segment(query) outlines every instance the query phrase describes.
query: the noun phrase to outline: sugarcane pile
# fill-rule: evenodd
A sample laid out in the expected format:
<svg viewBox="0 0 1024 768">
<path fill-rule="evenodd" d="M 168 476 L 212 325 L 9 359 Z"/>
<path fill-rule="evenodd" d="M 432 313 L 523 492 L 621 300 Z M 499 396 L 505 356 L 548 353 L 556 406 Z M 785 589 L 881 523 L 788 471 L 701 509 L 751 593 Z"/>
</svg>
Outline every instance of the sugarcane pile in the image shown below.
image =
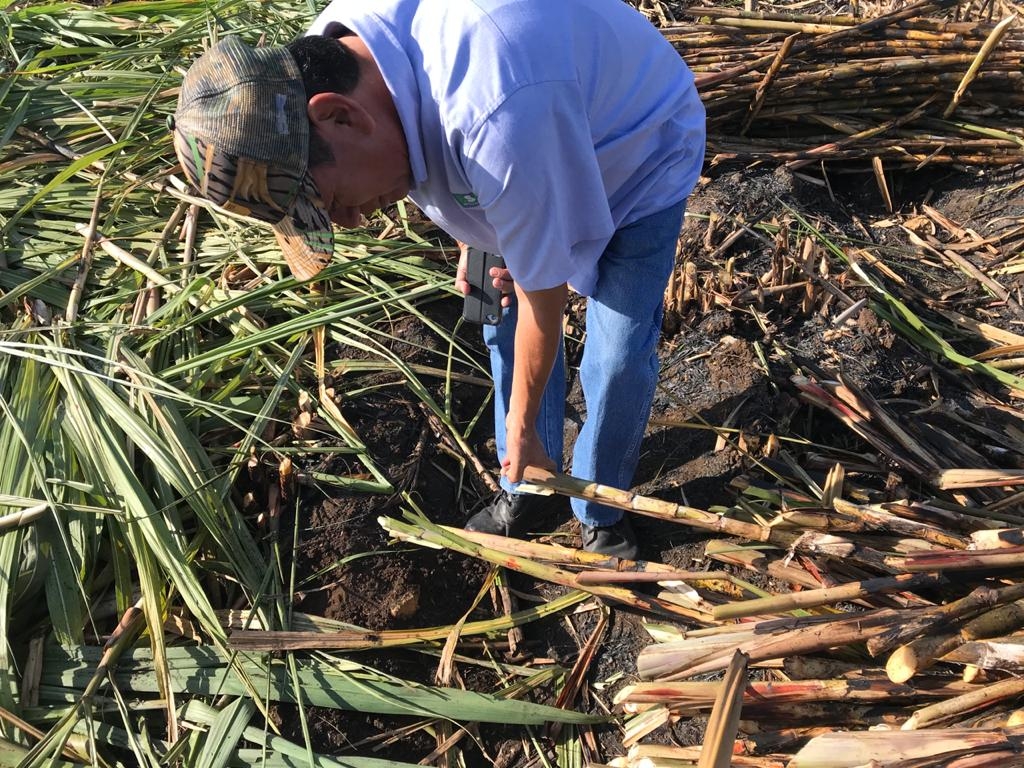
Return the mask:
<svg viewBox="0 0 1024 768">
<path fill-rule="evenodd" d="M 684 12 L 696 22 L 662 30 L 694 71 L 707 110 L 709 134 L 708 157 L 713 162 L 766 160 L 785 163 L 792 169 L 825 160 L 870 160 L 890 167 L 917 168 L 929 165 L 996 166 L 1024 162 L 1024 70 L 1024 28 L 1012 12 L 996 24 L 981 20 L 955 21 L 943 17 L 953 0 L 929 0 L 874 18 L 802 15 L 721 8 L 691 7 Z"/>
<path fill-rule="evenodd" d="M 956 756 L 994 749 L 984 766 L 1004 760 L 1014 741 L 999 729 L 1021 725 L 1022 713 L 1004 705 L 1024 694 L 1024 682 L 1014 677 L 1024 666 L 1024 585 L 1010 578 L 1024 562 L 1019 486 L 1024 480 L 1023 470 L 999 468 L 971 445 L 1018 466 L 1024 451 L 1009 413 L 1004 429 L 993 430 L 946 407 L 943 413 L 899 417 L 848 381 L 820 381 L 796 375 L 792 382 L 806 401 L 829 411 L 876 448 L 880 464 L 856 467 L 851 461 L 835 464 L 822 482 L 791 465 L 773 465 L 780 482 L 775 487 L 738 478 L 733 484 L 741 500 L 731 517 L 712 517 L 651 500 L 630 499 L 630 508 L 644 507 L 758 544 L 749 547 L 713 538 L 705 546 L 706 558 L 768 577 L 787 593 L 715 604 L 708 608 L 713 622 L 705 628 L 678 633 L 660 626 L 661 642 L 651 646 L 638 657 L 638 673 L 648 681 L 623 689 L 616 699 L 625 710 L 637 713 L 625 736 L 628 745 L 674 717 L 709 711 L 722 685 L 695 678 L 725 669 L 739 652 L 745 662 L 776 668 L 770 679 L 736 685 L 749 735 L 737 747 L 760 755 L 818 734 L 788 765 L 856 765 L 897 755 L 943 766 Z M 906 478 L 935 490 L 929 500 L 863 503 L 872 493 L 850 481 L 847 473 L 879 473 L 886 459 Z M 701 587 L 715 589 L 713 573 L 686 579 L 702 601 Z M 868 740 L 844 738 L 838 730 L 878 729 Z M 911 736 L 906 732 L 946 726 L 977 729 Z M 638 747 L 633 755 L 647 759 L 666 752 Z M 816 486 L 814 495 L 792 491 L 801 482 Z M 958 438 L 948 430 L 951 423 L 965 430 Z M 832 606 L 842 603 L 854 613 L 838 613 Z M 784 765 L 788 760 L 777 754 L 768 759 Z"/>
<path fill-rule="evenodd" d="M 756 544 L 711 539 L 705 546 L 706 558 L 768 577 L 784 594 L 725 602 L 702 590 L 716 587 L 706 573 L 687 580 L 699 600 L 710 599 L 711 624 L 688 632 L 659 626 L 659 641 L 643 651 L 637 661 L 642 682 L 619 691 L 617 703 L 633 714 L 625 740 L 630 745 L 673 718 L 709 712 L 718 697 L 733 703 L 733 715 L 747 735 L 733 742 L 737 721 L 722 748 L 752 758 L 736 764 L 806 766 L 904 765 L 992 765 L 1019 758 L 1024 712 L 1017 708 L 1024 688 L 1024 587 L 1018 578 L 1024 558 L 1020 491 L 1024 470 L 1000 468 L 972 445 L 1019 466 L 1023 448 L 1009 412 L 1002 430 L 960 418 L 953 408 L 941 414 L 897 415 L 847 381 L 820 381 L 798 376 L 793 381 L 804 399 L 833 413 L 868 440 L 904 477 L 933 490 L 930 498 L 866 504 L 871 492 L 851 480 L 847 473 L 877 473 L 880 469 L 839 462 L 818 482 L 796 466 L 774 465 L 780 483 L 771 485 L 739 479 L 733 483 L 741 500 L 732 517 L 715 520 L 713 528 Z M 724 683 L 707 682 L 706 675 L 748 662 L 772 670 L 756 682 L 739 673 Z M 635 746 L 627 765 L 661 765 L 672 750 Z M 662 514 L 695 520 L 694 512 L 632 498 L 630 507 L 653 506 Z M 792 491 L 801 482 L 816 487 L 813 495 Z M 963 428 L 955 435 L 947 430 L 951 422 Z M 786 748 L 807 742 L 794 756 Z"/>
<path fill-rule="evenodd" d="M 626 718 L 623 742 L 630 752 L 611 763 L 629 768 L 713 764 L 797 768 L 813 766 L 990 766 L 1019 763 L 1024 742 L 1024 680 L 1017 676 L 1024 668 L 1024 516 L 1020 511 L 1024 470 L 1004 467 L 1024 464 L 1024 442 L 1019 413 L 999 430 L 948 406 L 926 414 L 899 415 L 848 381 L 795 376 L 793 382 L 805 400 L 831 412 L 871 443 L 878 453 L 836 460 L 823 476 L 782 454 L 762 461 L 777 483 L 741 477 L 732 482 L 739 503 L 726 510 L 701 510 L 536 469 L 527 476 L 535 489 L 589 499 L 715 534 L 705 543 L 705 560 L 720 570 L 685 571 L 663 563 L 618 561 L 552 544 L 519 541 L 435 526 L 426 521 L 381 520 L 395 539 L 452 549 L 640 611 L 654 640 L 636 659 L 640 682 L 621 687 L 613 701 Z M 709 715 L 703 747 L 672 747 L 643 740 L 677 719 Z M 868 500 L 878 494 L 855 479 L 888 473 L 932 490 L 932 495 L 879 503 Z M 582 676 L 591 657 L 584 653 L 573 672 Z M 959 437 L 947 431 L 951 422 L 963 428 Z M 600 631 L 586 645 L 593 653 Z"/>
</svg>

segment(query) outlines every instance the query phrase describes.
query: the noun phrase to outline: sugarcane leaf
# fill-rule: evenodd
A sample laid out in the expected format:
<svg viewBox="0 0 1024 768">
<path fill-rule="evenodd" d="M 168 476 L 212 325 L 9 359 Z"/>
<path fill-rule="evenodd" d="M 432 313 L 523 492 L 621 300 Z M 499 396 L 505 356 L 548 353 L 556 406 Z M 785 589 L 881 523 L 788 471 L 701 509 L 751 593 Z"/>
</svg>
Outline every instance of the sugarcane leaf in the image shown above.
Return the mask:
<svg viewBox="0 0 1024 768">
<path fill-rule="evenodd" d="M 84 169 L 107 156 L 122 149 L 127 145 L 123 142 L 118 142 L 103 147 L 87 154 L 72 162 L 62 171 L 58 173 L 45 184 L 14 213 L 0 229 L 0 237 L 7 236 L 16 222 L 33 208 L 36 203 L 52 191 Z"/>
<path fill-rule="evenodd" d="M 453 688 L 432 687 L 395 681 L 376 673 L 356 673 L 339 670 L 330 663 L 316 659 L 306 659 L 297 666 L 297 678 L 307 705 L 383 714 L 443 718 L 463 722 L 484 722 L 533 725 L 555 722 L 583 724 L 601 722 L 603 717 Z M 167 648 L 170 679 L 176 693 L 231 695 L 246 695 L 245 688 L 231 669 L 214 649 L 194 647 Z M 76 688 L 87 683 L 99 654 L 91 647 L 66 649 L 48 647 L 44 680 L 48 685 Z M 266 692 L 270 701 L 297 703 L 287 668 L 280 660 L 271 661 L 269 669 L 264 663 L 239 655 L 235 661 L 255 690 Z M 142 648 L 122 655 L 114 677 L 121 690 L 142 693 L 157 693 L 152 653 Z"/>
<path fill-rule="evenodd" d="M 195 764 L 196 768 L 226 768 L 229 764 L 256 708 L 251 699 L 240 697 L 225 706 L 213 719 L 205 738 L 202 749 Z"/>
<path fill-rule="evenodd" d="M 266 757 L 266 766 L 319 766 L 326 768 L 412 768 L 412 764 L 376 758 L 349 756 L 327 756 L 314 753 L 310 755 L 306 748 L 258 727 L 248 726 L 242 732 L 243 740 L 259 745 L 259 749 L 236 748 L 234 755 L 247 765 L 263 766 L 262 758 Z M 183 712 L 183 719 L 211 728 L 222 714 L 216 709 L 197 699 L 192 699 Z"/>
<path fill-rule="evenodd" d="M 31 99 L 31 93 L 26 93 L 19 104 L 14 109 L 9 116 L 3 131 L 0 135 L 0 151 L 8 143 L 18 127 L 23 121 Z M 14 82 L 12 78 L 5 86 L 0 86 L 0 101 L 1 103 L 10 87 Z"/>
<path fill-rule="evenodd" d="M 16 768 L 22 765 L 22 762 L 29 753 L 28 749 L 20 745 L 0 737 L 0 765 L 4 768 Z M 76 763 L 55 758 L 47 764 L 53 768 L 75 768 Z"/>
<path fill-rule="evenodd" d="M 282 749 L 276 752 L 269 752 L 259 749 L 240 749 L 236 754 L 238 759 L 245 765 L 255 768 L 416 768 L 416 764 L 392 760 L 368 757 L 340 756 L 333 757 L 315 753 L 311 759 L 304 754 L 300 755 Z"/>
<path fill-rule="evenodd" d="M 40 299 L 48 305 L 62 307 L 67 303 L 67 290 L 57 285 L 54 280 L 78 260 L 78 256 L 64 258 L 65 259 L 51 268 L 32 275 L 25 270 L 12 268 L 0 271 L 0 287 L 7 289 L 0 299 L 0 309 L 15 303 L 24 296 L 29 295 Z"/>
<path fill-rule="evenodd" d="M 189 558 L 181 549 L 176 537 L 142 485 L 127 456 L 118 435 L 121 431 L 150 456 L 157 458 L 166 455 L 166 450 L 139 418 L 105 387 L 89 376 L 73 377 L 56 366 L 55 371 L 69 399 L 69 416 L 62 425 L 82 456 L 91 460 L 98 478 L 103 478 L 114 492 L 125 517 L 125 530 L 137 553 L 140 547 L 147 546 L 182 594 L 190 609 L 214 638 L 223 637 L 206 595 L 195 574 L 188 567 Z M 174 467 L 167 467 L 172 474 Z"/>
<path fill-rule="evenodd" d="M 55 634 L 59 641 L 65 644 L 78 644 L 82 642 L 86 621 L 85 603 L 82 599 L 83 588 L 79 576 L 85 564 L 83 537 L 74 535 L 73 530 L 77 529 L 81 533 L 82 528 L 78 520 L 68 520 L 68 526 L 51 514 L 41 518 L 36 528 L 50 555 L 46 578 L 46 597 Z M 78 546 L 67 548 L 67 542 L 75 541 Z"/>
<path fill-rule="evenodd" d="M 31 450 L 41 426 L 37 395 L 46 376 L 45 367 L 35 363 L 27 366 L 15 366 L 11 360 L 0 358 L 0 454 L 4 457 L 0 464 L 0 489 L 14 496 L 31 496 L 40 491 L 41 470 Z M 39 551 L 36 530 L 17 530 L 0 537 L 0 571 L 7 576 L 0 580 L 0 637 L 9 638 L 13 627 L 11 612 L 20 600 L 35 594 L 45 581 L 47 569 L 39 562 L 45 555 Z M 18 677 L 10 643 L 0 643 L 0 707 L 17 710 L 16 694 L 18 686 Z M 3 514 L 9 514 L 14 510 L 2 509 Z"/>
</svg>

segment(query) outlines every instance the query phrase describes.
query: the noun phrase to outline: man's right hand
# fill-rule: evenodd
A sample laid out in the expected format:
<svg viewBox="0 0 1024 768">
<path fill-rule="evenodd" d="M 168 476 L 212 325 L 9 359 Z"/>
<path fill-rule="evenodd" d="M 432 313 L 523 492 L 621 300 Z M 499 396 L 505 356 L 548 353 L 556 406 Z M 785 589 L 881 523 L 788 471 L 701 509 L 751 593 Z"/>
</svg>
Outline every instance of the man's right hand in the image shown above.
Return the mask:
<svg viewBox="0 0 1024 768">
<path fill-rule="evenodd" d="M 517 483 L 523 480 L 523 474 L 527 466 L 539 467 L 553 472 L 557 469 L 554 461 L 548 456 L 535 426 L 526 427 L 508 423 L 515 419 L 510 413 L 511 418 L 506 420 L 506 455 L 502 463 L 501 475 L 505 477 L 512 483 Z"/>
</svg>

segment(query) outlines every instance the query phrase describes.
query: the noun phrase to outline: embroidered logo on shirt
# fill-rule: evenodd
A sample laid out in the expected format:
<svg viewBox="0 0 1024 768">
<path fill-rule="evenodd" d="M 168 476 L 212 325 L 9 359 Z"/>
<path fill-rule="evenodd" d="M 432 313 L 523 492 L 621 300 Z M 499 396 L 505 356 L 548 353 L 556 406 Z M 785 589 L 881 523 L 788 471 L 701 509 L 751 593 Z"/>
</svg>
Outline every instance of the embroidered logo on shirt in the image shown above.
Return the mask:
<svg viewBox="0 0 1024 768">
<path fill-rule="evenodd" d="M 464 208 L 471 208 L 479 206 L 479 201 L 477 197 L 474 193 L 471 192 L 467 193 L 453 193 L 453 197 L 460 206 Z"/>
</svg>

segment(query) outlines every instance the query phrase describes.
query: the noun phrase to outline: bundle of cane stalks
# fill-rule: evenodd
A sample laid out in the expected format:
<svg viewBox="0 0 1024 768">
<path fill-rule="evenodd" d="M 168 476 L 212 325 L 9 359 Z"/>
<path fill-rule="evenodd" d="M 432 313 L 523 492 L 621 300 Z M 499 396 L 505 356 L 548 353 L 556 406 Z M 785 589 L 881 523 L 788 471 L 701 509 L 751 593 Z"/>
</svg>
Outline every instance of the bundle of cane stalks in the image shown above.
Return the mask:
<svg viewBox="0 0 1024 768">
<path fill-rule="evenodd" d="M 732 8 L 691 7 L 685 12 L 696 21 L 662 30 L 692 68 L 708 114 L 709 137 L 708 156 L 713 162 L 771 160 L 796 168 L 823 161 L 884 161 L 887 167 L 916 168 L 932 164 L 1001 166 L 1024 162 L 1024 74 L 1020 63 L 1024 54 L 1024 30 L 1016 13 L 1010 12 L 1000 20 L 951 20 L 959 9 L 956 0 L 926 0 L 875 18 L 744 11 Z"/>
<path fill-rule="evenodd" d="M 1021 763 L 1024 739 L 1024 566 L 1024 471 L 1006 466 L 1024 466 L 1024 424 L 1018 413 L 1006 409 L 1001 423 L 982 418 L 986 408 L 1000 409 L 996 400 L 979 401 L 971 417 L 954 405 L 909 414 L 876 400 L 844 378 L 809 371 L 791 382 L 805 400 L 832 414 L 876 449 L 871 454 L 809 453 L 799 462 L 782 447 L 761 455 L 759 472 L 732 481 L 737 503 L 727 508 L 700 509 L 533 468 L 526 475 L 534 490 L 593 500 L 659 521 L 679 524 L 708 534 L 700 571 L 667 564 L 606 558 L 553 543 L 528 542 L 434 526 L 425 519 L 380 520 L 397 540 L 448 548 L 621 605 L 642 614 L 653 641 L 636 658 L 637 681 L 618 688 L 611 702 L 624 719 L 623 744 L 628 754 L 611 762 L 624 768 L 713 765 L 851 768 L 855 766 L 989 766 Z M 666 747 L 664 731 L 681 720 L 709 717 L 702 747 Z M 880 501 L 879 481 L 889 480 L 888 501 Z"/>
</svg>

